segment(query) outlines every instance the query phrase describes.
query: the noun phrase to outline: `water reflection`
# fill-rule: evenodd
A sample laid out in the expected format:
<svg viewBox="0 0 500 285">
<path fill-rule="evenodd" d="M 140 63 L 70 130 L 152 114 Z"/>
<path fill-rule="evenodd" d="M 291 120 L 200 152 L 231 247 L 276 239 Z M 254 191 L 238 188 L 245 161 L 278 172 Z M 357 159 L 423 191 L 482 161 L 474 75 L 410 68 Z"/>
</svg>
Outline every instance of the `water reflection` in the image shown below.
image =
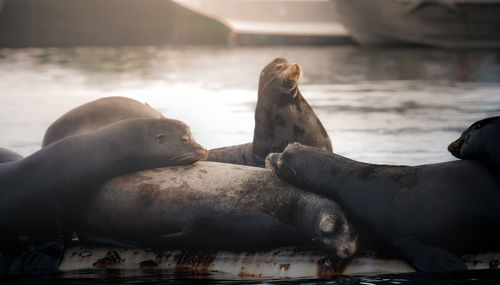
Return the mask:
<svg viewBox="0 0 500 285">
<path fill-rule="evenodd" d="M 449 274 L 431 274 L 417 273 L 393 275 L 371 276 L 350 276 L 352 277 L 341 276 L 329 279 L 306 279 L 280 280 L 272 279 L 240 280 L 228 279 L 223 276 L 211 276 L 211 280 L 204 277 L 193 278 L 192 276 L 175 274 L 171 272 L 153 271 L 132 271 L 110 270 L 103 270 L 83 271 L 81 270 L 62 274 L 43 276 L 37 276 L 11 277 L 7 279 L 0 279 L 0 283 L 17 284 L 76 284 L 83 285 L 106 284 L 305 284 L 309 285 L 342 284 L 348 285 L 353 284 L 374 285 L 391 284 L 389 285 L 410 284 L 440 285 L 449 284 L 498 284 L 500 277 L 500 272 L 496 270 L 480 270 Z"/>
</svg>

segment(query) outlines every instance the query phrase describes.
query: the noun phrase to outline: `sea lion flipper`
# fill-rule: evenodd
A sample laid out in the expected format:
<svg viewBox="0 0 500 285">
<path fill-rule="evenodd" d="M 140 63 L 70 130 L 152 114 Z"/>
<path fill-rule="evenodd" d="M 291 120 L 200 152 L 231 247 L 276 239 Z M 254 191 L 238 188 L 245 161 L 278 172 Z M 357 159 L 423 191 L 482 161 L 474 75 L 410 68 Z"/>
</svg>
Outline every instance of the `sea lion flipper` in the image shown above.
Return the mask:
<svg viewBox="0 0 500 285">
<path fill-rule="evenodd" d="M 403 258 L 418 271 L 427 272 L 446 272 L 461 271 L 468 270 L 463 260 L 448 252 L 439 248 L 430 246 L 423 243 L 412 237 L 400 237 L 392 239 L 391 243 L 398 251 Z"/>
<path fill-rule="evenodd" d="M 65 246 L 64 241 L 65 230 L 62 221 L 61 214 L 57 209 L 53 209 L 48 212 L 41 215 L 45 218 L 43 229 L 36 229 L 32 232 L 21 234 L 16 237 L 20 247 L 19 251 L 15 252 L 14 257 L 10 265 L 8 273 L 12 275 L 23 274 L 45 274 L 58 272 L 58 268 L 64 255 Z"/>
<path fill-rule="evenodd" d="M 9 269 L 9 274 L 44 274 L 58 272 L 58 268 L 64 254 L 64 242 L 61 231 L 60 233 L 54 236 L 45 237 L 41 236 L 33 236 L 27 237 L 28 241 L 22 252 L 13 259 Z"/>
</svg>

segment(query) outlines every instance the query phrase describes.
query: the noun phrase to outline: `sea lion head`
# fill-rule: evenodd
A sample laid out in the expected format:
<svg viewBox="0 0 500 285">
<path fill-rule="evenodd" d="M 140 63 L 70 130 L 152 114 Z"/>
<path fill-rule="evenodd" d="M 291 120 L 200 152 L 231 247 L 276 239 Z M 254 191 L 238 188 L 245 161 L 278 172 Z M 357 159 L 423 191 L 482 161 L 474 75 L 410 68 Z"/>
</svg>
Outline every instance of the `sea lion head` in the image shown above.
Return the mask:
<svg viewBox="0 0 500 285">
<path fill-rule="evenodd" d="M 271 153 L 266 157 L 265 162 L 266 168 L 270 169 L 273 173 L 287 181 L 294 182 L 291 184 L 302 186 L 302 183 L 304 174 L 295 169 L 304 169 L 303 165 L 314 166 L 316 165 L 314 161 L 311 161 L 312 157 L 306 152 L 311 151 L 321 151 L 320 149 L 312 147 L 305 146 L 299 143 L 295 142 L 287 145 L 283 152 L 279 153 Z M 312 172 L 307 174 L 312 174 L 316 172 L 315 169 L 311 169 Z M 314 168 L 318 169 L 322 166 L 319 164 Z"/>
<path fill-rule="evenodd" d="M 307 222 L 312 225 L 314 241 L 339 257 L 343 259 L 352 256 L 357 248 L 355 231 L 340 206 L 330 199 L 323 199 L 317 200 L 311 208 L 315 208 L 318 212 L 314 215 L 314 219 Z M 320 149 L 308 146 L 304 146 L 299 143 L 290 143 L 282 153 L 270 153 L 266 158 L 265 162 L 268 169 L 281 178 L 307 190 L 302 182 L 305 178 L 305 174 L 298 171 L 299 167 L 294 167 L 301 165 L 303 161 L 309 165 L 314 166 L 315 162 L 311 160 L 307 152 L 313 150 L 321 151 Z M 311 167 L 311 172 L 306 175 L 316 173 L 314 167 Z"/>
<path fill-rule="evenodd" d="M 462 134 L 459 138 L 448 146 L 448 151 L 458 158 L 476 160 L 489 164 L 500 164 L 500 116 L 495 116 L 478 121 L 474 123 L 466 130 Z"/>
<path fill-rule="evenodd" d="M 295 89 L 297 89 L 298 82 L 302 75 L 302 67 L 298 64 L 290 63 L 284 58 L 277 58 L 265 66 L 260 75 L 259 82 L 259 94 L 265 94 L 269 96 L 265 90 L 274 90 L 269 94 L 274 94 L 278 95 L 283 94 L 291 94 L 292 97 L 296 95 Z M 286 99 L 285 97 L 280 99 Z"/>
<path fill-rule="evenodd" d="M 150 168 L 177 165 L 182 165 L 191 164 L 199 160 L 203 160 L 207 157 L 208 151 L 196 142 L 191 134 L 189 126 L 181 121 L 163 118 L 161 119 L 140 118 L 124 120 L 99 129 L 104 132 L 108 130 L 120 133 L 121 140 L 120 145 L 128 154 L 125 158 L 135 161 L 134 164 L 140 164 L 141 161 Z M 123 134 L 129 134 L 125 137 Z M 109 133 L 105 135 L 111 136 Z"/>
<path fill-rule="evenodd" d="M 196 142 L 191 133 L 190 128 L 188 125 L 181 121 L 169 119 L 161 119 L 162 124 L 161 127 L 165 131 L 155 131 L 155 139 L 158 144 L 164 144 L 169 145 L 170 151 L 175 153 L 171 160 L 178 165 L 183 164 L 190 164 L 196 161 L 206 159 L 208 152 L 206 149 Z"/>
<path fill-rule="evenodd" d="M 357 246 L 356 236 L 352 227 L 342 209 L 337 204 L 330 200 L 328 207 L 322 209 L 313 224 L 313 233 L 314 237 L 313 241 L 335 255 L 339 258 L 344 259 L 350 257 L 356 252 Z"/>
</svg>

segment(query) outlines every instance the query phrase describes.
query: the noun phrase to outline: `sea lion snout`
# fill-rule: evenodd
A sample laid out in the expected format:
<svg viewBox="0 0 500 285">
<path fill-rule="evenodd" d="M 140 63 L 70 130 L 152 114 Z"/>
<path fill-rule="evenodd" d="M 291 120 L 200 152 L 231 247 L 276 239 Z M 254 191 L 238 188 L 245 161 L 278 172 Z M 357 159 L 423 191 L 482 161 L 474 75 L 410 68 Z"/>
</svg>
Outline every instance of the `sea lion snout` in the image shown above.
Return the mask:
<svg viewBox="0 0 500 285">
<path fill-rule="evenodd" d="M 339 258 L 343 259 L 347 258 L 351 256 L 355 253 L 357 248 L 356 243 L 355 241 L 350 241 L 346 242 L 341 242 L 341 243 L 337 245 L 337 250 L 336 254 Z"/>
<path fill-rule="evenodd" d="M 296 84 L 301 76 L 302 74 L 302 68 L 299 64 L 293 63 L 285 63 L 284 66 L 285 66 L 281 73 L 279 77 L 280 78 L 282 82 L 289 84 Z"/>
<path fill-rule="evenodd" d="M 460 158 L 460 150 L 463 143 L 463 141 L 461 138 L 449 144 L 448 149 L 449 152 L 454 156 L 458 158 Z"/>
<path fill-rule="evenodd" d="M 288 163 L 293 156 L 293 152 L 303 146 L 299 143 L 294 142 L 289 144 L 282 153 L 271 153 L 266 157 L 265 162 L 265 167 L 272 170 L 276 174 L 283 174 L 283 172 L 287 172 L 290 175 L 297 176 L 298 174 L 296 170 L 288 165 Z"/>
<path fill-rule="evenodd" d="M 200 148 L 199 149 L 195 151 L 199 156 L 200 158 L 200 160 L 206 160 L 208 156 L 208 150 L 207 150 L 200 145 L 199 144 Z"/>
<path fill-rule="evenodd" d="M 320 220 L 318 225 L 319 233 L 319 239 L 315 239 L 327 250 L 333 253 L 342 259 L 348 258 L 353 255 L 356 251 L 357 247 L 356 240 L 353 236 L 351 228 L 348 222 L 331 214 L 327 214 L 322 216 Z"/>
<path fill-rule="evenodd" d="M 271 153 L 265 157 L 265 168 L 270 169 L 274 169 L 278 167 L 278 162 L 280 158 L 281 154 L 279 153 Z"/>
<path fill-rule="evenodd" d="M 352 256 L 355 252 L 357 247 L 356 242 L 356 238 L 350 223 L 346 218 L 344 213 L 333 201 L 329 201 L 318 214 L 319 214 L 313 223 L 314 225 L 314 233 L 313 240 L 328 251 L 342 259 Z"/>
</svg>

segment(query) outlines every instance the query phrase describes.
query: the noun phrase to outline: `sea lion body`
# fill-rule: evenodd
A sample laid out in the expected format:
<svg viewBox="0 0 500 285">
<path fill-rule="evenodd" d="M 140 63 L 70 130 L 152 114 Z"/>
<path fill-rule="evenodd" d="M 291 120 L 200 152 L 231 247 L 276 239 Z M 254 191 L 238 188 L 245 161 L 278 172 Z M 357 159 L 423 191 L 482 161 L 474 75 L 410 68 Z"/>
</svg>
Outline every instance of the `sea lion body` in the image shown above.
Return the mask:
<svg viewBox="0 0 500 285">
<path fill-rule="evenodd" d="M 476 160 L 493 166 L 500 166 L 500 116 L 492 117 L 481 120 L 474 123 L 466 130 L 462 134 L 458 139 L 449 145 L 448 150 L 456 157 L 462 159 Z"/>
<path fill-rule="evenodd" d="M 45 270 L 49 267 L 55 270 L 59 257 L 56 253 L 62 253 L 63 245 L 63 224 L 69 220 L 76 220 L 90 195 L 100 184 L 113 177 L 126 173 L 151 168 L 192 163 L 206 156 L 206 151 L 192 139 L 188 127 L 180 121 L 163 119 L 130 119 L 111 124 L 96 131 L 70 136 L 53 143 L 22 159 L 0 164 L 0 233 L 2 244 L 1 251 L 13 247 L 12 242 L 20 242 L 19 237 L 23 235 L 22 242 L 30 245 L 24 246 L 27 251 L 19 255 L 7 271 L 13 272 Z"/>
<path fill-rule="evenodd" d="M 264 158 L 271 152 L 281 152 L 290 142 L 297 142 L 327 150 L 332 151 L 331 141 L 326 131 L 314 112 L 302 95 L 298 87 L 298 80 L 301 74 L 302 68 L 297 64 L 288 63 L 285 58 L 277 58 L 267 65 L 261 72 L 259 82 L 258 99 L 255 114 L 255 124 L 253 142 L 237 146 L 224 147 L 210 150 L 207 160 L 212 161 L 254 166 L 264 167 Z"/>
<path fill-rule="evenodd" d="M 0 163 L 4 163 L 14 161 L 22 158 L 22 156 L 15 152 L 4 148 L 0 148 Z"/>
<path fill-rule="evenodd" d="M 336 201 L 346 212 L 359 231 L 361 238 L 374 236 L 392 247 L 403 258 L 419 271 L 450 271 L 466 269 L 464 263 L 454 255 L 469 252 L 485 252 L 498 250 L 498 240 L 500 236 L 500 215 L 497 208 L 500 203 L 500 180 L 498 170 L 474 161 L 456 161 L 412 167 L 368 164 L 350 160 L 339 155 L 292 143 L 282 154 L 270 154 L 266 160 L 269 167 L 280 177 L 305 190 L 325 196 Z"/>
<path fill-rule="evenodd" d="M 105 97 L 87 103 L 70 110 L 49 126 L 43 138 L 42 147 L 68 136 L 92 131 L 112 123 L 127 119 L 138 118 L 163 118 L 162 114 L 149 106 L 132 99 L 123 97 Z"/>
<path fill-rule="evenodd" d="M 355 250 L 356 246 L 351 227 L 340 208 L 332 201 L 300 190 L 277 178 L 267 169 L 204 161 L 188 166 L 170 167 L 143 171 L 115 178 L 101 187 L 91 201 L 86 215 L 88 227 L 84 230 L 90 234 L 110 237 L 123 241 L 131 241 L 150 247 L 213 250 L 261 250 L 278 246 L 311 244 L 313 240 L 341 258 L 349 257 Z"/>
</svg>

